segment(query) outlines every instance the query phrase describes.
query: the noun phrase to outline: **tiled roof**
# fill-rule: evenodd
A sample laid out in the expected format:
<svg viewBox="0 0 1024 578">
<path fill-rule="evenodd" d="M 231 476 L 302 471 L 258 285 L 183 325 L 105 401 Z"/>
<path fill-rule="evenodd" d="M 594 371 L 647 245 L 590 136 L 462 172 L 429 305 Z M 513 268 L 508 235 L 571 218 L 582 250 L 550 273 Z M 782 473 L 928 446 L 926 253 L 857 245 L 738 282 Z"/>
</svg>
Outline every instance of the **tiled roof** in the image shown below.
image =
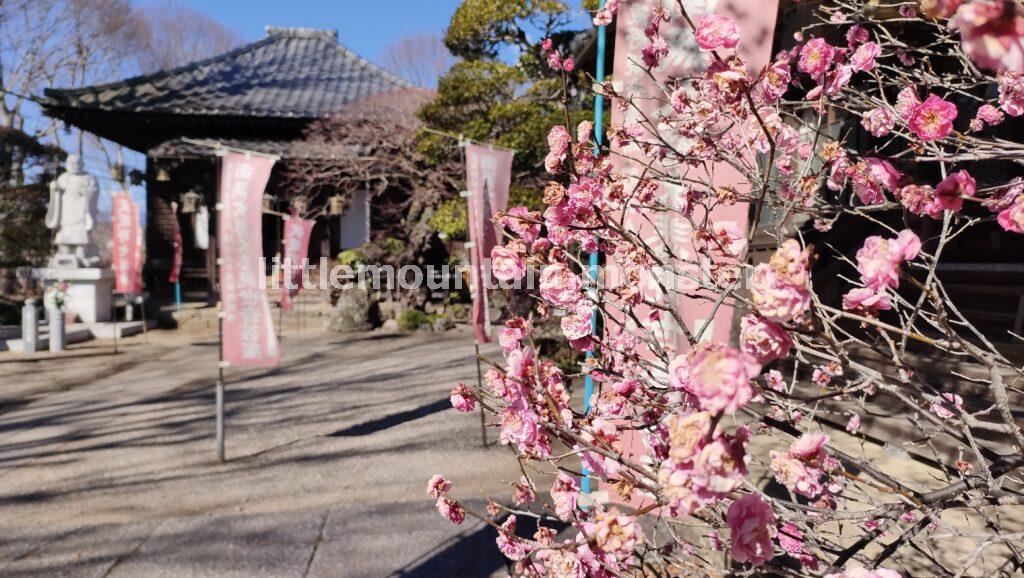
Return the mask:
<svg viewBox="0 0 1024 578">
<path fill-rule="evenodd" d="M 203 115 L 253 116 L 275 118 L 319 118 L 338 112 L 347 104 L 379 93 L 410 87 L 409 83 L 358 56 L 337 42 L 337 31 L 298 28 L 268 28 L 266 38 L 215 57 L 173 69 L 109 84 L 75 89 L 46 89 L 47 106 L 117 111 Z"/>
<path fill-rule="evenodd" d="M 159 144 L 149 150 L 147 154 L 153 158 L 194 158 L 215 157 L 220 146 L 230 149 L 246 150 L 265 154 L 276 155 L 284 159 L 335 160 L 344 157 L 349 157 L 358 152 L 338 145 L 316 144 L 298 140 L 272 140 L 255 138 L 249 139 L 200 139 L 176 138 Z"/>
</svg>

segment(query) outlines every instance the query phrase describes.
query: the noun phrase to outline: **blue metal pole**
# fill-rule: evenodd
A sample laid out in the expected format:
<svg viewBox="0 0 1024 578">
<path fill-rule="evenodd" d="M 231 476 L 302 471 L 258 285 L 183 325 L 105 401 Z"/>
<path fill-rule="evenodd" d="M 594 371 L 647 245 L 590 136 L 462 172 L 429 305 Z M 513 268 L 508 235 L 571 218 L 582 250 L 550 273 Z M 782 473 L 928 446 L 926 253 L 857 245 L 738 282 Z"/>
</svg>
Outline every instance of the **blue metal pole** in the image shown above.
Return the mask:
<svg viewBox="0 0 1024 578">
<path fill-rule="evenodd" d="M 597 26 L 597 49 L 595 79 L 598 83 L 603 83 L 605 78 L 606 26 Z M 596 144 L 595 153 L 598 153 L 603 139 L 603 126 L 604 100 L 602 96 L 596 94 L 594 108 L 594 137 Z M 590 252 L 588 266 L 588 276 L 592 285 L 596 285 L 598 277 L 598 252 Z M 590 410 L 590 401 L 594 391 L 594 384 L 591 375 L 586 375 L 585 380 L 585 410 L 588 414 Z M 584 493 L 589 493 L 591 489 L 591 482 L 589 471 L 584 467 L 581 488 Z M 597 334 L 597 314 L 595 309 L 591 316 L 591 330 L 593 336 Z M 585 354 L 588 359 L 593 357 L 593 349 Z M 596 289 L 592 289 L 592 296 L 597 297 Z M 604 7 L 605 1 L 601 0 L 600 7 Z"/>
<path fill-rule="evenodd" d="M 181 289 L 180 282 L 176 281 L 175 284 L 175 297 L 176 311 L 181 312 L 181 304 L 182 300 L 181 295 Z"/>
</svg>

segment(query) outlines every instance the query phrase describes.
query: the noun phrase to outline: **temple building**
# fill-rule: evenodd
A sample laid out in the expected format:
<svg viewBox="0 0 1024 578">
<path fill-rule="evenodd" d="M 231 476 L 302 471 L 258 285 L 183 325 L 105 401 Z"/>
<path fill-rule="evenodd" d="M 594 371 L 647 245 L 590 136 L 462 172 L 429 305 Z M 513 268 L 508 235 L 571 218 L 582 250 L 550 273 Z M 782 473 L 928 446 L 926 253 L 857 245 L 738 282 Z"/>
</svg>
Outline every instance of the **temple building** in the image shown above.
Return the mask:
<svg viewBox="0 0 1024 578">
<path fill-rule="evenodd" d="M 186 299 L 212 299 L 216 281 L 214 251 L 216 242 L 215 203 L 217 183 L 217 147 L 229 147 L 276 155 L 285 160 L 332 152 L 299 146 L 304 130 L 315 121 L 343 111 L 346 106 L 388 92 L 410 88 L 409 83 L 353 53 L 338 42 L 337 31 L 295 28 L 267 28 L 265 38 L 220 55 L 173 69 L 108 84 L 72 89 L 47 89 L 44 110 L 50 116 L 146 155 L 145 185 L 147 190 L 146 259 L 144 273 L 147 289 L 159 299 L 170 290 L 166 280 L 173 259 L 174 219 L 178 219 L 184 243 L 181 279 Z M 310 259 L 333 256 L 343 249 L 358 247 L 369 240 L 373 209 L 368 193 L 356 191 L 341 215 L 319 214 L 310 247 Z M 280 217 L 268 212 L 264 219 L 264 255 L 275 256 L 280 244 Z M 265 207 L 281 212 L 290 211 L 280 186 L 279 162 L 266 192 Z M 196 245 L 195 224 L 204 222 L 209 221 L 208 249 Z M 174 202 L 179 208 L 177 215 L 171 207 Z"/>
</svg>

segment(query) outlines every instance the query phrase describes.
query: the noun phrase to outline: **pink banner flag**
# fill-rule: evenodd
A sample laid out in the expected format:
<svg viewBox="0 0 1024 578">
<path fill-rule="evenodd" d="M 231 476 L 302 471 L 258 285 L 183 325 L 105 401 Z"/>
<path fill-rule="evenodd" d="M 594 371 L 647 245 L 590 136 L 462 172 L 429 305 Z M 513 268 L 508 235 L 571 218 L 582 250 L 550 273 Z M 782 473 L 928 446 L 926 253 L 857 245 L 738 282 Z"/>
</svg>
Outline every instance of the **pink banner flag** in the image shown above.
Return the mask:
<svg viewBox="0 0 1024 578">
<path fill-rule="evenodd" d="M 645 118 L 656 118 L 663 103 L 643 96 L 658 94 L 659 88 L 652 78 L 659 82 L 702 74 L 711 57 L 699 51 L 693 33 L 676 6 L 665 5 L 659 0 L 638 0 L 621 5 L 617 17 L 614 71 L 615 87 L 622 99 L 640 103 L 641 111 L 612 106 L 612 125 L 641 130 L 644 134 L 639 140 L 656 139 L 645 127 Z M 745 40 L 738 50 L 753 77 L 770 61 L 778 0 L 693 0 L 686 3 L 687 14 L 695 21 L 702 15 L 711 13 L 729 16 L 737 22 Z M 665 211 L 657 222 L 641 218 L 634 212 L 626 212 L 626 221 L 655 252 L 664 251 L 683 256 L 695 254 L 695 234 L 689 222 L 677 212 Z M 704 333 L 696 337 L 704 340 L 728 341 L 734 317 L 731 307 L 718 307 L 704 299 L 680 297 L 676 305 L 684 323 L 694 333 L 706 325 Z M 672 49 L 659 65 L 650 70 L 636 60 L 649 41 L 643 32 L 655 10 L 668 9 L 670 19 L 660 30 Z M 695 168 L 659 168 L 669 173 L 679 173 L 682 180 L 712 181 L 716 187 L 743 187 L 745 182 L 741 175 L 728 163 L 720 162 L 711 166 L 701 165 Z M 696 265 L 687 271 L 657 271 L 658 279 L 649 278 L 641 279 L 641 290 L 647 298 L 657 300 L 662 294 L 656 281 L 683 293 L 691 293 L 697 289 L 682 273 L 699 277 L 707 274 Z M 716 208 L 709 217 L 721 226 L 745 235 L 748 225 L 748 205 L 738 203 Z M 616 147 L 615 170 L 630 171 L 636 176 L 646 172 L 642 164 L 627 159 L 644 157 L 634 146 Z M 661 329 L 678 352 L 688 350 L 688 343 L 672 317 L 662 316 Z M 671 207 L 678 207 L 683 188 L 662 182 L 659 188 L 662 201 Z M 681 138 L 673 145 L 680 151 L 688 150 L 693 143 Z M 695 214 L 693 219 L 700 223 L 707 215 Z"/>
<path fill-rule="evenodd" d="M 308 256 L 308 248 L 315 221 L 301 218 L 294 214 L 285 218 L 284 228 L 283 251 L 281 270 L 281 282 L 282 286 L 281 299 L 281 309 L 288 311 L 292 309 L 292 298 L 301 290 L 304 259 Z"/>
<path fill-rule="evenodd" d="M 233 366 L 266 367 L 279 365 L 280 352 L 265 291 L 262 245 L 262 195 L 274 163 L 272 159 L 228 152 L 222 158 L 217 236 L 219 251 L 221 296 L 223 320 L 222 331 L 224 361 Z"/>
<path fill-rule="evenodd" d="M 483 267 L 497 241 L 499 232 L 490 220 L 493 213 L 506 210 L 508 202 L 513 151 L 472 144 L 466 146 L 466 160 L 467 186 L 469 193 L 469 230 L 472 280 L 471 285 L 473 308 L 472 322 L 477 343 L 486 343 L 490 341 L 489 305 L 487 287 L 493 285 L 489 268 Z"/>
<path fill-rule="evenodd" d="M 174 218 L 172 222 L 173 230 L 173 255 L 171 268 L 168 279 L 170 283 L 177 283 L 179 279 L 182 262 L 183 243 L 178 214 L 176 208 L 174 214 Z"/>
<path fill-rule="evenodd" d="M 143 288 L 141 274 L 142 249 L 140 219 L 137 205 L 127 192 L 112 194 L 113 206 L 113 240 L 112 249 L 113 267 L 115 271 L 115 289 L 117 293 L 128 294 L 141 293 Z"/>
</svg>

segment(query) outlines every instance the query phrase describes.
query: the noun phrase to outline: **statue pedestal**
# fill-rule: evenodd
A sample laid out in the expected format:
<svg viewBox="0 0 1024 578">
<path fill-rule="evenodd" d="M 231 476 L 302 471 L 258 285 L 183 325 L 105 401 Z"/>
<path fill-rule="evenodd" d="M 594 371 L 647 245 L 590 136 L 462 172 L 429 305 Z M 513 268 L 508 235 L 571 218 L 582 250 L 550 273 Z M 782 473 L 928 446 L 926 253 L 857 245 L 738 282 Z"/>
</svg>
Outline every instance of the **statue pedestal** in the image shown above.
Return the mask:
<svg viewBox="0 0 1024 578">
<path fill-rule="evenodd" d="M 110 268 L 47 268 L 38 271 L 46 289 L 60 282 L 67 283 L 65 311 L 76 314 L 80 322 L 89 323 L 109 321 L 111 314 L 111 302 L 114 285 L 114 274 Z"/>
</svg>

